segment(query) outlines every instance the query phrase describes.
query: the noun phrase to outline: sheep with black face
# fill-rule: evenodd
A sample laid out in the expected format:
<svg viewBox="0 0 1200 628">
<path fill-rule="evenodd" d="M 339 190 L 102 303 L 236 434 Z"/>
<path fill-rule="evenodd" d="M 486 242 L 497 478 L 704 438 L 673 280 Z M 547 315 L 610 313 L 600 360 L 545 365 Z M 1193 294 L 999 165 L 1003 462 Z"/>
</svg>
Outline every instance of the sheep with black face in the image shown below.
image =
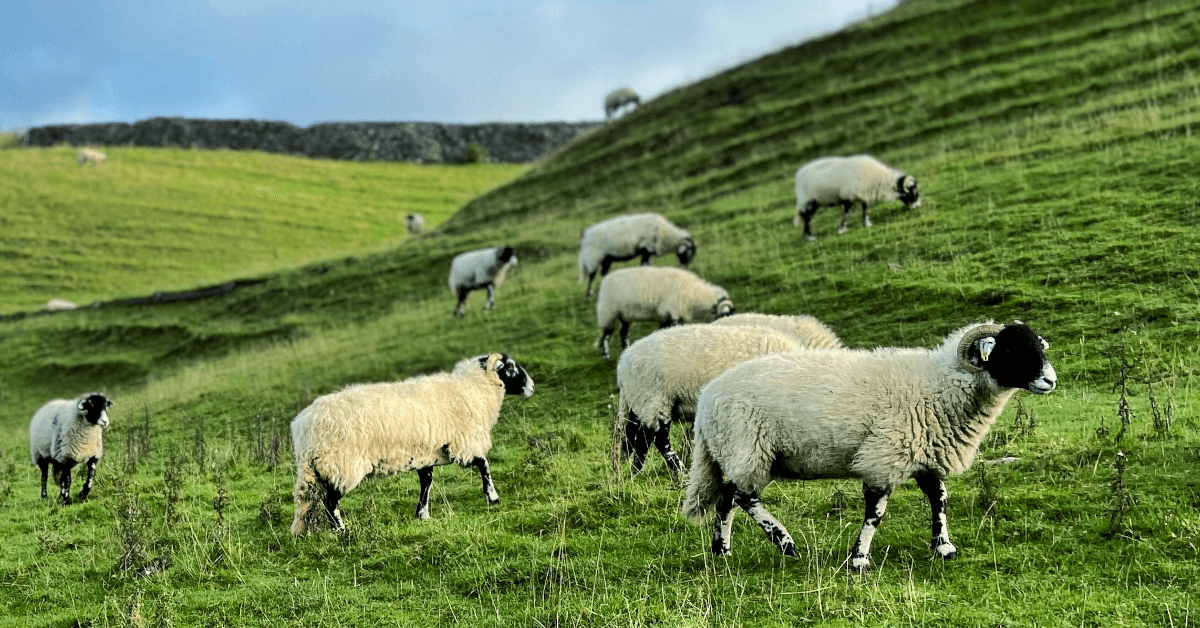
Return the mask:
<svg viewBox="0 0 1200 628">
<path fill-rule="evenodd" d="M 908 207 L 915 208 L 921 206 L 916 178 L 884 164 L 870 155 L 856 155 L 848 157 L 825 157 L 809 162 L 796 171 L 795 190 L 797 209 L 793 224 L 799 228 L 803 221 L 804 237 L 810 241 L 816 240 L 811 231 L 810 222 L 817 209 L 822 206 L 841 205 L 845 211 L 837 234 L 844 234 L 848 229 L 849 214 L 854 203 L 861 202 L 863 227 L 872 226 L 868 213 L 868 204 L 899 200 Z"/>
<path fill-rule="evenodd" d="M 452 260 L 448 281 L 450 290 L 456 295 L 458 300 L 454 315 L 458 317 L 465 315 L 465 301 L 469 292 L 486 287 L 488 296 L 485 305 L 485 310 L 491 310 L 495 304 L 495 289 L 503 283 L 509 269 L 517 265 L 517 258 L 511 246 L 501 246 L 482 249 L 461 253 Z"/>
<path fill-rule="evenodd" d="M 70 505 L 71 472 L 76 463 L 85 462 L 87 467 L 86 481 L 78 496 L 80 502 L 88 497 L 95 476 L 97 463 L 103 455 L 103 433 L 109 424 L 108 410 L 114 403 L 99 393 L 88 393 L 73 400 L 59 399 L 48 402 L 35 413 L 30 424 L 31 460 L 41 470 L 41 499 L 47 499 L 47 480 L 51 465 L 59 485 L 61 504 Z"/>
<path fill-rule="evenodd" d="M 935 555 L 948 560 L 958 555 L 947 531 L 945 477 L 962 473 L 970 466 L 988 429 L 1017 389 L 1045 395 L 1057 387 L 1057 372 L 1045 357 L 1046 341 L 1025 324 L 996 325 L 990 323 L 967 326 L 952 333 L 935 349 L 879 348 L 874 350 L 808 349 L 750 359 L 729 369 L 702 388 L 697 404 L 693 458 L 683 511 L 697 523 L 716 508 L 712 547 L 715 554 L 729 554 L 733 505 L 744 508 L 785 555 L 796 555 L 795 544 L 786 530 L 760 503 L 759 494 L 775 479 L 862 478 L 866 518 L 850 557 L 850 568 L 860 571 L 868 569 L 870 545 L 892 489 L 912 477 L 930 501 L 933 525 L 931 546 Z"/>
</svg>

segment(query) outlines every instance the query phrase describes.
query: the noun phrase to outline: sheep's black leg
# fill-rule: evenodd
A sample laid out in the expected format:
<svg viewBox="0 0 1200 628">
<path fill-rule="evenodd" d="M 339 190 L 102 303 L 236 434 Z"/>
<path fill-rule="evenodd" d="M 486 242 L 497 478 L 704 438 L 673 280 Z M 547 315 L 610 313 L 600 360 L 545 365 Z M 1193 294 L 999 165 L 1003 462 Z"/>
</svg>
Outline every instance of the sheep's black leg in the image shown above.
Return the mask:
<svg viewBox="0 0 1200 628">
<path fill-rule="evenodd" d="M 935 554 L 945 560 L 950 560 L 957 557 L 956 549 L 949 539 L 947 520 L 948 493 L 943 480 L 931 472 L 915 476 L 918 485 L 926 496 L 930 504 L 932 527 L 931 548 Z"/>
<path fill-rule="evenodd" d="M 47 481 L 49 472 L 50 462 L 50 458 L 39 458 L 37 464 L 41 472 L 41 490 L 40 495 L 41 499 L 47 499 Z"/>
<path fill-rule="evenodd" d="M 323 478 L 319 480 L 323 486 L 325 491 L 323 502 L 325 513 L 330 524 L 331 530 L 338 532 L 345 532 L 345 526 L 340 513 L 338 505 L 344 494 L 336 488 L 329 482 Z"/>
<path fill-rule="evenodd" d="M 851 211 L 853 203 L 852 201 L 842 201 L 842 205 L 844 209 L 843 220 L 837 232 L 840 236 L 848 231 L 848 223 L 849 215 Z"/>
<path fill-rule="evenodd" d="M 620 336 L 623 350 L 629 347 L 629 341 L 628 339 L 630 326 L 630 322 L 622 319 L 621 322 Z"/>
<path fill-rule="evenodd" d="M 459 287 L 457 291 L 458 302 L 453 316 L 460 317 L 465 315 L 465 301 L 469 292 L 468 288 Z"/>
<path fill-rule="evenodd" d="M 491 476 L 487 459 L 484 457 L 477 457 L 470 463 L 479 470 L 482 481 L 482 489 L 487 501 L 488 505 L 494 505 L 499 503 L 499 497 Z"/>
<path fill-rule="evenodd" d="M 654 443 L 662 455 L 669 469 L 674 476 L 678 477 L 683 471 L 683 466 L 681 460 L 672 447 L 669 439 L 671 422 L 669 420 L 662 423 L 658 429 L 654 434 Z"/>
<path fill-rule="evenodd" d="M 86 500 L 90 492 L 96 472 L 96 468 L 98 460 L 96 457 L 90 457 L 86 463 L 87 473 L 84 484 L 78 496 L 79 501 Z"/>
<path fill-rule="evenodd" d="M 644 250 L 638 252 L 641 257 L 641 266 L 649 266 L 651 257 L 654 253 Z"/>
<path fill-rule="evenodd" d="M 433 476 L 433 466 L 417 469 L 420 486 L 419 498 L 416 510 L 416 517 L 420 520 L 424 520 L 429 518 L 429 497 Z"/>
<path fill-rule="evenodd" d="M 866 202 L 862 202 L 862 209 L 863 227 L 871 227 L 872 223 L 869 218 L 868 213 L 868 206 Z"/>
<path fill-rule="evenodd" d="M 876 530 L 886 509 L 886 503 L 891 490 L 883 488 L 870 486 L 864 483 L 863 488 L 865 507 L 865 515 L 864 524 L 852 549 L 850 559 L 850 568 L 855 571 L 860 572 L 866 571 L 870 564 L 870 546 Z"/>
<path fill-rule="evenodd" d="M 675 326 L 680 324 L 682 320 L 672 315 L 670 315 L 660 323 L 660 329 L 662 329 Z"/>
<path fill-rule="evenodd" d="M 808 202 L 804 208 L 800 211 L 799 218 L 803 219 L 804 235 L 805 239 L 811 241 L 815 241 L 816 239 L 811 230 L 811 219 L 819 207 L 816 200 Z"/>
<path fill-rule="evenodd" d="M 627 433 L 632 430 L 634 433 L 631 440 L 632 446 L 631 475 L 637 475 L 642 471 L 646 458 L 649 446 L 651 436 L 648 429 L 638 420 L 636 426 L 627 425 Z"/>
<path fill-rule="evenodd" d="M 734 501 L 734 497 L 737 490 L 736 485 L 731 482 L 724 486 L 716 504 L 716 515 L 713 532 L 712 547 L 713 554 L 718 556 L 730 554 L 732 521 Z"/>
<path fill-rule="evenodd" d="M 610 360 L 609 341 L 614 330 L 612 326 L 610 326 L 603 329 L 602 332 L 600 342 L 603 360 Z"/>
<path fill-rule="evenodd" d="M 734 496 L 735 503 L 749 514 L 761 527 L 772 542 L 777 545 L 783 555 L 788 556 L 797 556 L 795 544 L 791 536 L 778 520 L 773 517 L 761 504 L 757 493 L 737 490 Z"/>
<path fill-rule="evenodd" d="M 61 503 L 63 506 L 71 504 L 70 492 L 71 480 L 71 470 L 73 466 L 73 462 L 60 463 L 54 460 L 54 471 L 59 483 Z"/>
<path fill-rule="evenodd" d="M 592 296 L 592 292 L 593 282 L 596 275 L 596 271 L 592 271 L 588 276 L 587 290 L 585 296 L 585 300 L 590 300 Z"/>
<path fill-rule="evenodd" d="M 488 296 L 485 305 L 485 310 L 491 310 L 495 305 L 495 300 L 494 296 L 495 292 L 495 288 L 494 284 L 489 283 L 486 287 Z"/>
</svg>

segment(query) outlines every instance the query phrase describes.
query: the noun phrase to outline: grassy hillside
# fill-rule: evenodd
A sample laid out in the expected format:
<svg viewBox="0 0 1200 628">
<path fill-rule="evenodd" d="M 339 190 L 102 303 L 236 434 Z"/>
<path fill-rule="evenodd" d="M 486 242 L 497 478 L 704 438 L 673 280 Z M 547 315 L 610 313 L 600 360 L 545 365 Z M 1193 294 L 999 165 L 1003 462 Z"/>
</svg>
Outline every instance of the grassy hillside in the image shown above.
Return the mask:
<svg viewBox="0 0 1200 628">
<path fill-rule="evenodd" d="M 106 148 L 107 163 L 100 167 L 78 167 L 75 148 L 64 147 L 0 151 L 0 245 L 6 271 L 0 278 L 0 312 L 35 309 L 54 297 L 85 304 L 97 299 L 146 295 L 159 290 L 179 290 L 277 270 L 338 255 L 378 251 L 408 238 L 402 220 L 411 211 L 425 214 L 428 227 L 437 226 L 468 199 L 517 175 L 524 165 L 420 165 L 392 162 L 354 163 L 309 159 L 255 152 L 130 148 Z"/>
<path fill-rule="evenodd" d="M 10 545 L 0 556 L 0 615 L 20 625 L 638 625 L 1021 625 L 1185 626 L 1197 623 L 1194 583 L 1200 580 L 1200 398 L 1193 382 L 1200 364 L 1198 183 L 1190 172 L 1200 148 L 1200 79 L 1196 47 L 1200 1 L 1132 4 L 1090 0 L 1059 4 L 913 0 L 893 12 L 835 35 L 778 53 L 655 100 L 465 206 L 436 233 L 378 253 L 334 256 L 209 301 L 70 312 L 0 324 L 0 527 Z M 846 575 L 844 561 L 861 521 L 860 485 L 853 481 L 778 482 L 762 498 L 802 546 L 800 559 L 783 559 L 744 513 L 735 516 L 733 557 L 713 559 L 707 529 L 690 526 L 678 513 L 682 493 L 656 457 L 636 480 L 614 474 L 608 457 L 615 377 L 593 348 L 594 316 L 576 280 L 575 249 L 581 229 L 600 217 L 640 209 L 659 210 L 693 231 L 701 249 L 692 269 L 729 289 L 741 311 L 816 314 L 852 346 L 931 345 L 957 326 L 985 318 L 1026 320 L 1048 338 L 1062 385 L 1049 397 L 1018 396 L 991 431 L 979 459 L 1018 458 L 950 479 L 949 525 L 961 559 L 945 563 L 930 561 L 928 507 L 911 482 L 894 493 L 873 548 L 876 569 L 863 577 Z M 388 380 L 449 368 L 457 359 L 495 349 L 514 354 L 538 382 L 532 399 L 506 401 L 490 455 L 501 504 L 488 509 L 472 472 L 446 466 L 435 471 L 431 521 L 414 520 L 415 473 L 367 483 L 342 501 L 350 534 L 290 539 L 292 467 L 286 425 L 313 398 L 351 382 Z M 45 399 L 101 388 L 118 399 L 93 500 L 65 508 L 38 502 L 35 471 L 26 465 L 26 421 Z M 808 158 L 868 151 L 921 179 L 923 207 L 875 206 L 873 227 L 835 236 L 839 211 L 819 210 L 810 244 L 792 226 L 791 173 Z M 455 320 L 443 273 L 455 252 L 503 241 L 517 248 L 522 262 L 499 291 L 497 309 L 485 314 L 475 294 L 465 320 Z M 1129 363 L 1128 427 L 1121 422 L 1115 385 L 1120 363 Z M 170 560 L 171 567 L 142 579 L 135 572 Z"/>
</svg>

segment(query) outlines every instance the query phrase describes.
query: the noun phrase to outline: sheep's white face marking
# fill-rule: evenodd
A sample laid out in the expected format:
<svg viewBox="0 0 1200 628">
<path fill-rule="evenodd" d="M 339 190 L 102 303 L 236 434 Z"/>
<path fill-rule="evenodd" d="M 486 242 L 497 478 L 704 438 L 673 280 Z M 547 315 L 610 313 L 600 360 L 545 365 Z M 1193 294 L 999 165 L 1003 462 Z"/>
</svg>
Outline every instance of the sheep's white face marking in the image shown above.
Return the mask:
<svg viewBox="0 0 1200 628">
<path fill-rule="evenodd" d="M 1031 382 L 1028 389 L 1035 394 L 1046 394 L 1053 391 L 1056 387 L 1057 383 L 1057 375 L 1053 366 L 1048 361 L 1043 363 L 1043 368 L 1038 378 Z"/>
</svg>

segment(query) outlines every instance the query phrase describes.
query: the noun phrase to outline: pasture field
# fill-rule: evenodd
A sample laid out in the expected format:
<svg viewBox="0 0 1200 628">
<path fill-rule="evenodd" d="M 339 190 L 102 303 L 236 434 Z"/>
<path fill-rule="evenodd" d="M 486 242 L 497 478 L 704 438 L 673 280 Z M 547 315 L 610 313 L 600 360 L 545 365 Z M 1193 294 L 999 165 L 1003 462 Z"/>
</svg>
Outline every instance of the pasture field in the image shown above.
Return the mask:
<svg viewBox="0 0 1200 628">
<path fill-rule="evenodd" d="M 53 297 L 86 304 L 94 300 L 146 295 L 160 290 L 181 290 L 278 270 L 339 255 L 381 251 L 409 238 L 402 221 L 409 212 L 425 214 L 427 228 L 434 228 L 470 198 L 521 173 L 527 166 L 510 164 L 444 165 L 387 162 L 353 163 L 247 151 L 106 147 L 107 163 L 98 167 L 76 165 L 77 148 L 65 147 L 0 150 L 0 256 L 6 270 L 0 278 L 0 313 L 36 309 Z"/>
<path fill-rule="evenodd" d="M 220 298 L 184 303 L 74 311 L 0 323 L 0 622 L 18 626 L 429 626 L 781 626 L 1195 626 L 1200 614 L 1200 372 L 1200 180 L 1193 175 L 1200 150 L 1200 2 L 911 0 L 888 14 L 672 92 L 571 145 L 509 183 L 471 200 L 434 232 L 377 252 L 345 252 L 275 273 Z M 575 253 L 581 229 L 601 217 L 650 208 L 690 229 L 700 245 L 692 270 L 728 288 L 740 311 L 814 314 L 854 347 L 929 346 L 968 321 L 1023 319 L 1048 338 L 1061 385 L 1051 396 L 1016 395 L 985 441 L 978 461 L 1017 458 L 950 479 L 949 527 L 961 558 L 944 564 L 929 557 L 929 508 L 913 482 L 895 491 L 872 548 L 875 569 L 862 576 L 846 573 L 845 559 L 863 518 L 860 486 L 852 480 L 776 483 L 762 497 L 800 545 L 800 558 L 783 559 L 743 512 L 735 516 L 732 557 L 713 559 L 708 526 L 693 527 L 678 513 L 683 493 L 655 455 L 637 479 L 613 470 L 611 431 L 616 375 L 594 348 L 594 312 L 576 278 Z M 311 399 L 352 382 L 392 380 L 450 368 L 457 359 L 495 350 L 512 353 L 538 383 L 533 398 L 506 400 L 490 457 L 501 504 L 486 507 L 475 472 L 450 466 L 435 470 L 430 521 L 415 521 L 416 474 L 368 482 L 341 501 L 349 533 L 289 537 L 294 475 L 286 425 Z M 27 463 L 27 420 L 45 399 L 101 388 L 117 401 L 92 500 L 65 508 L 37 500 L 37 471 Z M 810 244 L 792 226 L 791 175 L 799 164 L 818 155 L 870 152 L 920 178 L 923 207 L 875 206 L 873 227 L 835 236 L 840 211 L 820 209 Z M 505 242 L 521 256 L 489 313 L 472 294 L 465 319 L 454 320 L 444 272 L 458 251 Z"/>
</svg>

